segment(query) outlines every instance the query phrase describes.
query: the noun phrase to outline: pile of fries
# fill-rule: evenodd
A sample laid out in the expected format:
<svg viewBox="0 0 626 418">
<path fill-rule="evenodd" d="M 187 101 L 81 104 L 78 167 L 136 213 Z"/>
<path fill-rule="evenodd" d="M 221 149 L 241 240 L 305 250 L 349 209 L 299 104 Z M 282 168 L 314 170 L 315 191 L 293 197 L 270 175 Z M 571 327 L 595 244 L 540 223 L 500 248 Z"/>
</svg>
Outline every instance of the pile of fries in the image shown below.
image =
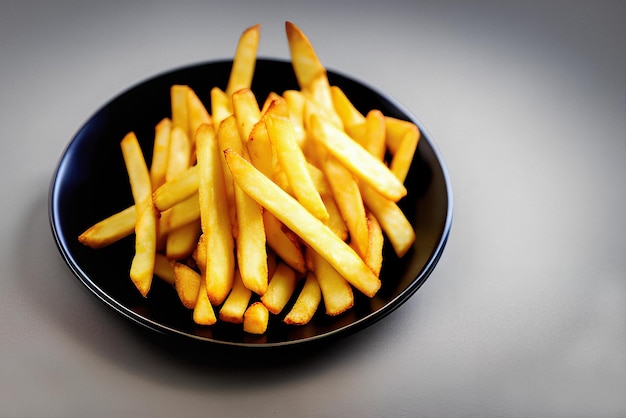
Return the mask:
<svg viewBox="0 0 626 418">
<path fill-rule="evenodd" d="M 404 182 L 421 135 L 415 124 L 388 116 L 373 108 L 366 115 L 359 112 L 339 87 L 330 85 L 325 70 L 307 37 L 292 22 L 286 22 L 286 34 L 299 89 L 270 94 L 260 105 L 251 88 L 260 34 L 260 24 L 244 30 L 239 40 L 226 90 L 216 86 L 210 90 L 210 112 L 192 89 L 184 84 L 171 86 L 171 118 L 166 117 L 156 125 L 152 159 L 149 167 L 133 131 L 122 138 L 121 147 L 135 204 L 95 224 L 79 236 L 80 243 L 98 249 L 135 233 L 135 249 L 129 276 L 143 297 L 148 296 L 154 276 L 173 285 L 183 305 L 191 311 L 194 323 L 211 326 L 219 320 L 242 325 L 245 333 L 265 334 L 272 314 L 288 324 L 301 325 L 308 323 L 319 309 L 334 317 L 354 306 L 354 290 L 372 298 L 379 289 L 385 236 L 401 258 L 415 242 L 415 231 L 396 203 L 407 194 Z"/>
</svg>

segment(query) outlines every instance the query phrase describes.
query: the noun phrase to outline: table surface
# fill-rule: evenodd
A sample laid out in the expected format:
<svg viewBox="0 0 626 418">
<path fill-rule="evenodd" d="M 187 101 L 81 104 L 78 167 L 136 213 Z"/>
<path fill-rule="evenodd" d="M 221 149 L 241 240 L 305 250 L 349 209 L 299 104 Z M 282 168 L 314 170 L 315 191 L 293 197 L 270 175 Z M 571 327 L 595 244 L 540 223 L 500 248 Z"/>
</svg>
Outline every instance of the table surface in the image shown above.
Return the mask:
<svg viewBox="0 0 626 418">
<path fill-rule="evenodd" d="M 626 45 L 626 4 L 622 1 L 486 1 L 314 1 L 165 2 L 50 2 L 5 1 L 0 16 L 0 120 L 2 125 L 0 295 L 0 415 L 4 417 L 145 416 L 375 417 L 390 416 L 477 416 L 626 417 Z M 146 77 L 187 64 L 232 57 L 237 37 L 246 26 L 262 23 L 260 56 L 289 59 L 283 27 L 286 19 L 297 23 L 310 38 L 324 64 L 387 92 L 414 113 L 432 135 L 448 166 L 454 190 L 454 220 L 450 239 L 438 266 L 423 287 L 399 309 L 373 326 L 318 351 L 287 359 L 241 357 L 224 353 L 185 353 L 151 338 L 101 304 L 76 280 L 59 255 L 50 231 L 47 208 L 50 181 L 63 150 L 78 128 L 105 102 Z"/>
</svg>

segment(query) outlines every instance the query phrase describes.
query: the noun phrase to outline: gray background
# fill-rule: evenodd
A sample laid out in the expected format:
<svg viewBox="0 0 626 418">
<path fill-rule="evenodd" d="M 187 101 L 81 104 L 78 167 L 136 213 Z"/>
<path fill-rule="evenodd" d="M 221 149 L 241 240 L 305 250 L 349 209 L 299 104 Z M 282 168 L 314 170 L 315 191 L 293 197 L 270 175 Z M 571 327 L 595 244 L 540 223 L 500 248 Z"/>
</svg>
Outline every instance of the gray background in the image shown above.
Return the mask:
<svg viewBox="0 0 626 418">
<path fill-rule="evenodd" d="M 0 125 L 1 129 L 0 296 L 0 417 L 146 416 L 375 417 L 441 416 L 626 417 L 626 123 L 626 4 L 622 1 L 326 1 L 130 2 L 30 1 L 2 1 L 0 17 Z M 165 70 L 210 59 L 231 58 L 241 30 L 257 22 L 263 25 L 259 55 L 288 59 L 283 21 L 292 19 L 309 36 L 325 66 L 351 75 L 385 91 L 409 108 L 432 134 L 447 163 L 454 186 L 455 215 L 451 237 L 441 262 L 425 285 L 408 302 L 383 321 L 308 358 L 267 366 L 251 362 L 239 367 L 235 357 L 217 361 L 197 361 L 159 347 L 92 297 L 66 268 L 52 240 L 47 217 L 47 192 L 58 158 L 75 132 L 102 104 L 135 83 Z"/>
</svg>

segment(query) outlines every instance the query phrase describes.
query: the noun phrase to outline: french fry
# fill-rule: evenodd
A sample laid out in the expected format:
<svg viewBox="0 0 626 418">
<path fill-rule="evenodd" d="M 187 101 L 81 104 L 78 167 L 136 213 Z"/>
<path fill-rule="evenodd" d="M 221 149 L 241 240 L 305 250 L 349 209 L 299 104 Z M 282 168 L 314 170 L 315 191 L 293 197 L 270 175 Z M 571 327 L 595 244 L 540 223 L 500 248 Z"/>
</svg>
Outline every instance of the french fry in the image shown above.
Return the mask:
<svg viewBox="0 0 626 418">
<path fill-rule="evenodd" d="M 171 133 L 168 165 L 166 175 L 166 180 L 171 180 L 181 173 L 188 169 L 191 158 L 191 141 L 186 133 L 186 129 L 176 124 L 172 129 Z M 166 238 L 166 256 L 170 259 L 176 260 L 185 258 L 190 256 L 197 242 L 200 230 L 200 226 L 199 222 L 191 222 L 174 229 L 170 229 Z M 177 205 L 171 208 L 171 213 L 164 218 L 169 223 L 171 222 L 170 217 L 177 216 L 177 212 L 182 209 Z M 186 99 L 187 90 L 180 90 L 179 96 L 184 94 Z M 184 114 L 187 118 L 188 113 Z"/>
<path fill-rule="evenodd" d="M 386 137 L 385 118 L 381 111 L 375 109 L 368 112 L 365 121 L 365 129 L 359 141 L 364 148 L 377 159 L 383 161 L 385 157 L 386 147 Z M 404 182 L 404 179 L 397 176 L 400 181 Z"/>
<path fill-rule="evenodd" d="M 243 321 L 243 331 L 252 334 L 264 334 L 267 330 L 269 319 L 269 313 L 265 305 L 260 302 L 254 302 L 245 310 Z"/>
<path fill-rule="evenodd" d="M 276 150 L 279 162 L 284 168 L 292 191 L 299 202 L 317 218 L 323 222 L 327 221 L 329 216 L 319 193 L 315 187 L 305 157 L 297 143 L 291 120 L 287 118 L 273 115 L 267 115 L 264 117 L 270 139 Z"/>
<path fill-rule="evenodd" d="M 196 303 L 193 309 L 193 314 L 192 316 L 193 320 L 196 324 L 209 326 L 213 325 L 217 322 L 217 318 L 213 307 L 207 295 L 206 280 L 200 280 L 200 286 Z"/>
<path fill-rule="evenodd" d="M 127 170 L 137 213 L 137 219 L 135 227 L 135 252 L 130 269 L 130 275 L 131 279 L 143 297 L 147 296 L 151 286 L 153 276 L 156 253 L 156 215 L 152 201 L 152 189 L 149 171 L 136 136 L 132 131 L 124 137 L 121 142 L 122 152 Z"/>
<path fill-rule="evenodd" d="M 361 185 L 361 192 L 366 206 L 375 216 L 393 247 L 397 255 L 401 257 L 410 249 L 416 238 L 415 232 L 410 223 L 402 211 L 396 203 L 386 198 L 367 185 Z"/>
<path fill-rule="evenodd" d="M 326 312 L 330 316 L 336 316 L 350 309 L 354 304 L 354 293 L 348 281 L 322 256 L 317 251 L 312 251 L 311 255 L 313 262 L 313 270 L 317 279 L 321 292 Z"/>
<path fill-rule="evenodd" d="M 171 115 L 172 127 L 180 127 L 188 137 L 190 135 L 189 128 L 189 116 L 187 104 L 187 95 L 190 88 L 186 85 L 175 84 L 171 86 L 170 90 L 171 102 Z"/>
<path fill-rule="evenodd" d="M 195 223 L 199 222 L 200 216 L 199 198 L 197 192 L 188 198 L 177 204 L 173 207 L 161 213 L 161 219 L 167 218 L 167 222 L 159 223 L 160 232 L 166 235 L 170 233 L 170 232 L 193 222 Z M 197 236 L 197 230 L 193 228 L 192 233 Z"/>
<path fill-rule="evenodd" d="M 324 146 L 326 150 L 345 165 L 359 180 L 369 185 L 384 196 L 396 202 L 407 194 L 406 187 L 381 161 L 377 159 L 340 129 L 313 114 L 311 119 L 313 136 Z"/>
<path fill-rule="evenodd" d="M 201 220 L 201 228 L 206 240 L 206 252 L 210 248 L 211 256 L 206 256 L 206 265 L 204 273 L 207 295 L 212 304 L 219 305 L 224 301 L 231 289 L 234 278 L 235 263 L 234 244 L 230 219 L 228 212 L 222 165 L 222 157 L 219 153 L 218 146 L 213 129 L 210 125 L 201 125 L 196 134 L 196 142 L 199 173 L 199 196 Z"/>
<path fill-rule="evenodd" d="M 400 181 L 404 181 L 407 175 L 414 157 L 420 137 L 420 132 L 416 125 L 408 122 L 402 123 L 396 119 L 388 117 L 385 120 L 385 125 L 387 128 L 386 142 L 388 147 L 391 151 L 393 156 L 390 165 L 390 169 Z M 403 128 L 399 134 L 396 130 L 400 124 Z"/>
<path fill-rule="evenodd" d="M 365 209 L 358 183 L 352 173 L 342 164 L 330 155 L 324 161 L 323 168 L 333 193 L 334 199 L 348 230 L 352 246 L 363 259 L 368 250 L 368 229 Z"/>
<path fill-rule="evenodd" d="M 304 325 L 310 322 L 318 308 L 321 301 L 321 292 L 319 284 L 315 275 L 311 272 L 309 272 L 306 277 L 304 285 L 293 306 L 289 312 L 284 318 L 284 322 L 291 325 Z"/>
<path fill-rule="evenodd" d="M 190 88 L 187 92 L 187 103 L 189 127 L 189 138 L 191 142 L 192 148 L 190 163 L 190 165 L 194 165 L 196 163 L 195 140 L 195 133 L 200 126 L 204 124 L 212 124 L 212 118 L 205 106 L 195 92 Z"/>
<path fill-rule="evenodd" d="M 233 64 L 227 86 L 225 94 L 229 97 L 238 90 L 251 87 L 256 61 L 256 57 L 260 35 L 261 25 L 257 24 L 246 29 L 241 35 L 234 55 Z"/>
<path fill-rule="evenodd" d="M 198 170 L 198 166 L 196 165 L 184 171 L 162 185 L 155 190 L 152 197 L 155 208 L 161 213 L 197 193 L 199 181 Z"/>
<path fill-rule="evenodd" d="M 228 148 L 242 149 L 241 139 L 237 130 L 237 122 L 234 115 L 230 115 L 224 119 L 217 132 L 216 138 L 220 154 L 223 161 L 223 151 Z M 233 237 L 237 239 L 238 231 L 238 225 L 235 192 L 235 184 L 232 178 L 232 175 L 225 161 L 221 164 L 224 180 L 224 185 L 226 196 L 228 211 L 232 228 Z"/>
<path fill-rule="evenodd" d="M 278 163 L 273 147 L 271 143 L 264 119 L 261 119 L 252 129 L 245 143 L 250 159 L 254 166 L 270 179 L 274 179 L 275 168 L 277 167 Z"/>
<path fill-rule="evenodd" d="M 276 315 L 280 313 L 291 297 L 295 289 L 297 282 L 297 277 L 296 272 L 284 263 L 278 263 L 275 271 L 270 281 L 266 291 L 261 297 L 261 301 L 267 308 L 269 312 Z"/>
<path fill-rule="evenodd" d="M 262 206 L 271 212 L 305 242 L 326 259 L 341 275 L 366 296 L 373 297 L 380 287 L 380 281 L 352 248 L 339 238 L 324 224 L 312 215 L 298 202 L 260 172 L 244 158 L 231 150 L 226 150 L 225 155 L 234 179 L 242 189 Z"/>
<path fill-rule="evenodd" d="M 268 244 L 284 262 L 297 272 L 302 273 L 306 271 L 304 256 L 300 242 L 296 234 L 291 231 L 269 211 L 263 211 L 263 220 L 265 228 L 266 239 Z"/>
<path fill-rule="evenodd" d="M 342 121 L 344 128 L 348 131 L 351 127 L 365 124 L 365 116 L 360 112 L 356 108 L 348 98 L 343 90 L 337 86 L 331 86 L 330 90 L 333 107 Z"/>
<path fill-rule="evenodd" d="M 302 90 L 309 88 L 316 78 L 321 76 L 326 78 L 326 70 L 320 61 L 312 45 L 304 33 L 293 23 L 288 21 L 285 25 L 286 34 L 291 54 L 292 62 L 298 83 Z"/>
<path fill-rule="evenodd" d="M 219 319 L 226 322 L 239 324 L 243 322 L 244 315 L 252 295 L 252 291 L 245 286 L 238 271 L 236 270 L 232 289 L 219 311 Z"/>
<path fill-rule="evenodd" d="M 237 91 L 232 94 L 232 100 L 233 112 L 236 118 L 240 136 L 242 141 L 247 141 L 250 134 L 255 124 L 257 124 L 261 116 L 261 111 L 259 108 L 255 95 L 248 87 Z"/>
<path fill-rule="evenodd" d="M 304 109 L 306 102 L 306 100 L 301 92 L 296 90 L 288 90 L 283 93 L 283 97 L 286 101 L 289 111 L 289 115 L 293 124 L 296 140 L 301 148 L 302 147 L 307 135 L 304 125 Z"/>
<path fill-rule="evenodd" d="M 198 294 L 200 290 L 201 277 L 199 273 L 187 265 L 180 262 L 176 262 L 172 264 L 175 277 L 175 288 L 182 303 L 186 308 L 193 309 L 196 305 L 198 298 Z"/>
<path fill-rule="evenodd" d="M 133 205 L 102 220 L 93 225 L 79 235 L 78 239 L 80 243 L 94 249 L 103 248 L 128 236 L 134 233 L 137 216 L 137 208 Z"/>
<path fill-rule="evenodd" d="M 322 198 L 327 209 L 329 214 L 329 219 L 327 224 L 332 231 L 343 241 L 347 241 L 349 236 L 347 226 L 343 218 L 335 200 L 333 194 L 323 194 Z"/>
<path fill-rule="evenodd" d="M 365 256 L 365 262 L 378 277 L 382 268 L 383 258 L 384 235 L 380 224 L 374 215 L 370 212 L 367 213 L 368 229 L 368 250 Z"/>
<path fill-rule="evenodd" d="M 242 191 L 238 184 L 233 183 L 234 195 L 234 206 L 237 222 L 235 239 L 237 263 L 241 277 L 245 285 L 256 294 L 263 295 L 267 289 L 268 281 L 266 242 L 266 238 L 261 206 Z M 237 129 L 237 122 L 234 116 L 225 119 L 218 131 L 217 138 L 223 160 L 223 149 L 230 147 L 240 154 L 245 155 L 245 151 Z M 224 171 L 230 173 L 225 160 L 223 163 Z M 233 181 L 232 177 L 226 181 Z"/>
<path fill-rule="evenodd" d="M 157 253 L 155 258 L 154 275 L 160 278 L 169 284 L 175 287 L 175 275 L 173 267 L 170 261 L 163 254 Z"/>
<path fill-rule="evenodd" d="M 213 87 L 210 92 L 211 102 L 211 112 L 215 133 L 219 128 L 221 122 L 229 116 L 233 114 L 231 97 L 218 87 Z"/>
<path fill-rule="evenodd" d="M 167 165 L 169 154 L 169 147 L 171 127 L 171 120 L 168 118 L 164 118 L 155 126 L 155 137 L 153 149 L 153 154 L 150 169 L 151 183 L 154 190 L 164 183 L 166 179 Z"/>
</svg>

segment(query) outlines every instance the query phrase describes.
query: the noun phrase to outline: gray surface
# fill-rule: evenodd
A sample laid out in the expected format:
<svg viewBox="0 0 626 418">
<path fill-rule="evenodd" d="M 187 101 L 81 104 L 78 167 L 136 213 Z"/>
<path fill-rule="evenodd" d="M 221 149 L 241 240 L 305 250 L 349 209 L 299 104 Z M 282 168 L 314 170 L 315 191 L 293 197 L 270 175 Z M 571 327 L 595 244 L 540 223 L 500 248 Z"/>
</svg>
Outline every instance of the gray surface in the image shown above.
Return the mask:
<svg viewBox="0 0 626 418">
<path fill-rule="evenodd" d="M 59 2 L 5 1 L 0 16 L 0 104 L 2 192 L 0 271 L 0 417 L 142 416 L 373 416 L 577 416 L 626 417 L 626 220 L 626 8 L 624 2 L 545 1 L 342 2 L 319 0 L 312 2 L 164 2 Z M 313 357 L 270 367 L 246 367 L 190 361 L 157 347 L 88 294 L 62 262 L 51 237 L 47 216 L 47 187 L 62 151 L 73 134 L 99 106 L 132 84 L 164 70 L 209 59 L 231 57 L 240 31 L 253 23 L 263 23 L 260 55 L 288 58 L 282 22 L 292 19 L 308 34 L 325 65 L 382 88 L 414 112 L 433 135 L 448 164 L 454 187 L 456 208 L 452 235 L 440 264 L 425 285 L 403 306 L 383 321 Z"/>
</svg>

